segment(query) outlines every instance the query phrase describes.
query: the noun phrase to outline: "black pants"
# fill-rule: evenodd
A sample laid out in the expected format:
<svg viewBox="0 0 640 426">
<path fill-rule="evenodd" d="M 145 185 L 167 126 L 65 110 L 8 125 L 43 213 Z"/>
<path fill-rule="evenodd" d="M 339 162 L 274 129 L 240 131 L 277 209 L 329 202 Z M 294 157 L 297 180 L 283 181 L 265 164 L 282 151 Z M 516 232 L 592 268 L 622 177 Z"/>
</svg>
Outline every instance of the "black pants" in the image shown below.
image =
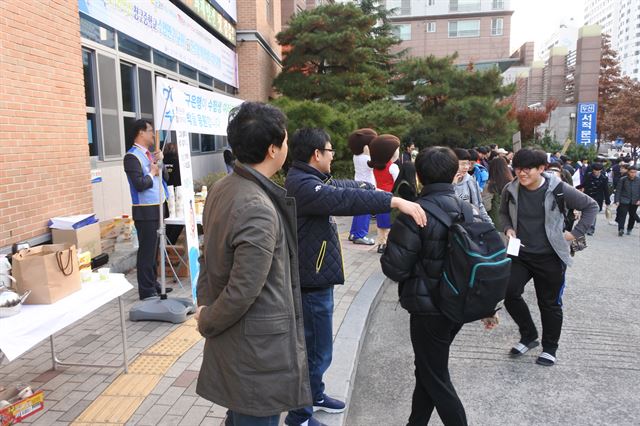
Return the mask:
<svg viewBox="0 0 640 426">
<path fill-rule="evenodd" d="M 137 254 L 137 276 L 139 296 L 142 299 L 153 296 L 157 294 L 157 262 L 158 236 L 157 232 L 159 224 L 158 220 L 139 220 L 134 222 L 137 231 L 139 246 Z"/>
<path fill-rule="evenodd" d="M 599 211 L 602 211 L 603 204 L 605 200 L 604 196 L 601 194 L 587 194 L 594 200 L 595 200 L 598 205 L 599 209 Z"/>
<path fill-rule="evenodd" d="M 410 315 L 410 332 L 415 358 L 415 372 L 416 382 L 412 400 L 412 411 L 409 419 L 408 426 L 423 426 L 427 424 L 435 407 L 445 426 L 467 426 L 465 410 L 455 390 L 450 378 L 448 367 L 450 345 L 460 329 L 461 325 L 455 324 L 442 315 Z"/>
<path fill-rule="evenodd" d="M 619 204 L 617 208 L 616 215 L 616 219 L 615 219 L 618 224 L 618 229 L 623 231 L 625 223 L 627 214 L 629 214 L 629 220 L 627 226 L 627 230 L 630 231 L 633 229 L 636 221 L 640 222 L 637 212 L 638 208 L 638 205 L 632 204 Z"/>
<path fill-rule="evenodd" d="M 543 351 L 555 356 L 561 332 L 563 319 L 562 302 L 562 296 L 565 284 L 565 276 L 566 266 L 556 254 L 529 254 L 521 252 L 518 257 L 512 257 L 511 275 L 505 299 L 505 307 L 507 311 L 519 327 L 522 342 L 529 342 L 538 339 L 538 333 L 527 305 L 522 296 L 526 283 L 533 278 L 539 308 L 541 313 L 542 333 L 542 343 Z"/>
</svg>

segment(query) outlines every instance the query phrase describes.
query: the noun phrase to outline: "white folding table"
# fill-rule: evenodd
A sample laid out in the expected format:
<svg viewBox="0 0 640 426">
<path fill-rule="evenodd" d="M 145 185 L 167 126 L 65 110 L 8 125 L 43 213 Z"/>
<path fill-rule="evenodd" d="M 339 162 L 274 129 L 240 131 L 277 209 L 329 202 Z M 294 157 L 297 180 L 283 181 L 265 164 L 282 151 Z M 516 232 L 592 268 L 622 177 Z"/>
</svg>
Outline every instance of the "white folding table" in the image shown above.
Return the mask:
<svg viewBox="0 0 640 426">
<path fill-rule="evenodd" d="M 92 281 L 82 283 L 82 289 L 52 304 L 44 305 L 23 305 L 19 314 L 5 318 L 0 318 L 0 351 L 8 361 L 14 360 L 46 338 L 50 339 L 53 370 L 60 366 L 114 367 L 109 365 L 65 362 L 58 359 L 55 350 L 54 334 L 95 311 L 102 306 L 116 298 L 118 299 L 123 353 L 122 364 L 115 367 L 122 367 L 128 373 L 127 341 L 124 308 L 121 296 L 134 287 L 126 279 L 123 274 L 109 274 L 108 280 L 100 280 L 98 273 L 92 273 Z"/>
</svg>

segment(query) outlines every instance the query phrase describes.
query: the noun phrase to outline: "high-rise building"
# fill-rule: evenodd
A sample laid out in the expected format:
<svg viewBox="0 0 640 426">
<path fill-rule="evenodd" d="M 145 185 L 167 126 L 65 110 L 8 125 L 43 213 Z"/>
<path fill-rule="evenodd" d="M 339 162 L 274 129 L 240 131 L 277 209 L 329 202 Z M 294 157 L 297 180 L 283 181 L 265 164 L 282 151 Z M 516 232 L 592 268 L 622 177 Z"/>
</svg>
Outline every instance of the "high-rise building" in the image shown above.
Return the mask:
<svg viewBox="0 0 640 426">
<path fill-rule="evenodd" d="M 612 48 L 618 52 L 622 74 L 640 80 L 640 0 L 585 0 L 585 25 L 596 24 L 602 26 L 602 33 L 610 35 Z"/>
<path fill-rule="evenodd" d="M 308 10 L 320 6 L 334 3 L 334 0 L 281 0 L 281 5 L 282 23 L 283 29 L 286 28 L 290 18 L 294 15 L 304 10 Z"/>
<path fill-rule="evenodd" d="M 462 64 L 472 62 L 476 64 L 488 63 L 499 64 L 505 59 L 510 64 L 510 25 L 513 12 L 509 0 L 385 0 L 386 9 L 394 11 L 391 20 L 398 36 L 402 41 L 398 49 L 407 49 L 408 56 L 419 57 L 432 55 L 443 56 L 458 53 L 457 63 Z"/>
</svg>

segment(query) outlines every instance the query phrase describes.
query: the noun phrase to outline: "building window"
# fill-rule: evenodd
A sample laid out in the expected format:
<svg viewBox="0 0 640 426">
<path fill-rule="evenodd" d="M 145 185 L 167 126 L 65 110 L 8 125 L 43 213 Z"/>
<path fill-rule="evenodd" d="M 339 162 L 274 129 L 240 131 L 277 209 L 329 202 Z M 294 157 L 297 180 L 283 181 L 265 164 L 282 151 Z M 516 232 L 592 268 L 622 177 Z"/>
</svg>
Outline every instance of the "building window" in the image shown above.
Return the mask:
<svg viewBox="0 0 640 426">
<path fill-rule="evenodd" d="M 90 156 L 99 156 L 98 141 L 98 137 L 96 132 L 97 126 L 97 121 L 95 98 L 96 100 L 95 73 L 95 54 L 91 51 L 83 49 L 82 52 L 84 78 L 87 127 L 87 137 Z"/>
<path fill-rule="evenodd" d="M 197 71 L 193 68 L 182 63 L 180 63 L 179 68 L 179 73 L 184 76 L 194 80 L 198 79 Z"/>
<path fill-rule="evenodd" d="M 82 37 L 108 47 L 115 48 L 115 32 L 111 29 L 90 18 L 80 15 L 80 23 L 81 37 Z"/>
<path fill-rule="evenodd" d="M 158 65 L 173 72 L 177 72 L 177 66 L 178 62 L 174 59 L 155 50 L 154 49 L 153 56 L 154 64 Z"/>
<path fill-rule="evenodd" d="M 502 36 L 503 34 L 504 19 L 502 18 L 493 18 L 491 22 L 491 35 L 494 36 Z"/>
<path fill-rule="evenodd" d="M 476 12 L 481 10 L 481 0 L 449 0 L 449 12 Z"/>
<path fill-rule="evenodd" d="M 100 119 L 102 130 L 102 154 L 104 158 L 113 157 L 121 158 L 122 154 L 121 135 L 121 129 L 118 110 L 118 98 L 116 66 L 116 58 L 101 54 L 97 54 L 97 77 L 99 91 Z"/>
<path fill-rule="evenodd" d="M 435 4 L 435 0 L 428 0 L 428 6 L 434 6 Z"/>
<path fill-rule="evenodd" d="M 118 31 L 118 49 L 122 52 L 143 60 L 149 62 L 151 57 L 151 48 L 124 34 Z"/>
<path fill-rule="evenodd" d="M 411 24 L 399 24 L 393 26 L 393 32 L 396 37 L 403 41 L 411 40 Z"/>
<path fill-rule="evenodd" d="M 427 25 L 427 32 L 432 33 L 436 32 L 436 22 L 428 22 Z"/>
<path fill-rule="evenodd" d="M 495 10 L 499 10 L 504 9 L 504 0 L 493 0 L 492 3 L 492 9 Z"/>
<path fill-rule="evenodd" d="M 401 16 L 411 15 L 411 0 L 387 0 L 387 9 L 394 11 L 394 15 Z"/>
<path fill-rule="evenodd" d="M 480 20 L 464 20 L 462 21 L 449 21 L 449 25 L 448 32 L 450 38 L 475 37 L 479 37 L 480 33 Z"/>
</svg>

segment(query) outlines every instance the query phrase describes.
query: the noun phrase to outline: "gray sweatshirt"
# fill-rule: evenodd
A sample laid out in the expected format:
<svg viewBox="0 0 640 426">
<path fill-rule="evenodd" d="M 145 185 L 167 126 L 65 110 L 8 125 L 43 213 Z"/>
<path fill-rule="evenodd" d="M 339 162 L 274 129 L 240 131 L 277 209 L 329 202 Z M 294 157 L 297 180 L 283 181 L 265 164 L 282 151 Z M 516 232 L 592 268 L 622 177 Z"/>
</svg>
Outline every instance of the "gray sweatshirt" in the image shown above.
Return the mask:
<svg viewBox="0 0 640 426">
<path fill-rule="evenodd" d="M 559 178 L 552 174 L 544 173 L 543 175 L 549 182 L 544 198 L 545 216 L 544 220 L 546 236 L 550 244 L 560 259 L 567 265 L 571 265 L 572 261 L 570 254 L 569 244 L 564 238 L 564 218 L 557 205 L 553 191 L 558 185 L 563 185 L 563 194 L 566 210 L 572 209 L 581 211 L 581 218 L 571 232 L 577 238 L 583 236 L 595 223 L 598 211 L 598 205 L 591 197 L 562 182 Z M 502 200 L 500 210 L 500 220 L 503 225 L 505 234 L 511 228 L 518 234 L 518 203 L 519 183 L 517 179 L 506 185 L 502 192 Z"/>
<path fill-rule="evenodd" d="M 461 182 L 454 185 L 454 189 L 457 196 L 461 199 L 470 203 L 478 209 L 481 221 L 493 224 L 492 220 L 486 210 L 482 201 L 481 191 L 477 182 L 473 176 L 466 174 Z"/>
</svg>

